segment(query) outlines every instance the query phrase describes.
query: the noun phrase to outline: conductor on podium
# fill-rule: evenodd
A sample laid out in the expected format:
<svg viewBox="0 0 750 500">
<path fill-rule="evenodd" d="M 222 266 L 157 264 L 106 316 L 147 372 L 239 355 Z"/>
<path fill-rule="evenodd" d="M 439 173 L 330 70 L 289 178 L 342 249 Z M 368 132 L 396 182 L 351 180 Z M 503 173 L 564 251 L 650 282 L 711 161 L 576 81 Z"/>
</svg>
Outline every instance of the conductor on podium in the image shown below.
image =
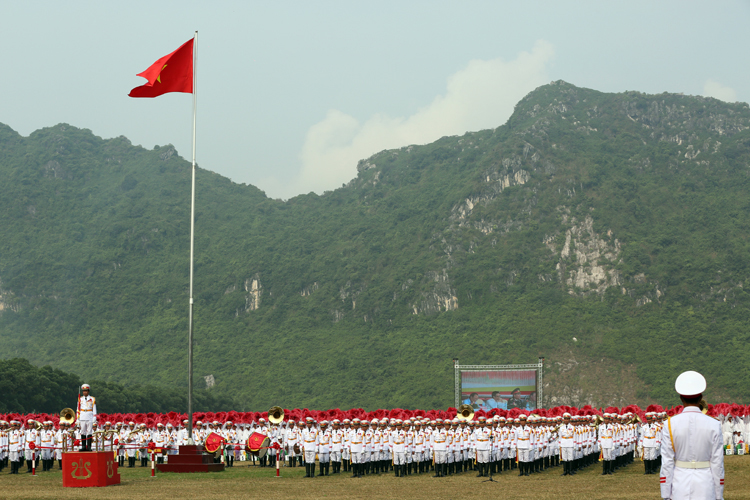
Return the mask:
<svg viewBox="0 0 750 500">
<path fill-rule="evenodd" d="M 92 437 L 93 431 L 92 426 L 96 419 L 97 410 L 95 398 L 90 395 L 90 386 L 84 383 L 81 387 L 82 395 L 79 396 L 76 414 L 77 419 L 80 424 L 81 444 L 81 451 L 92 451 Z"/>
<path fill-rule="evenodd" d="M 706 379 L 700 374 L 693 371 L 683 372 L 676 380 L 675 387 L 684 407 L 681 413 L 669 418 L 662 429 L 661 442 L 662 463 L 660 477 L 661 497 L 665 499 L 678 500 L 716 500 L 723 499 L 724 481 L 724 467 L 723 444 L 721 424 L 713 418 L 702 413 L 700 406 L 702 394 L 706 388 Z"/>
</svg>

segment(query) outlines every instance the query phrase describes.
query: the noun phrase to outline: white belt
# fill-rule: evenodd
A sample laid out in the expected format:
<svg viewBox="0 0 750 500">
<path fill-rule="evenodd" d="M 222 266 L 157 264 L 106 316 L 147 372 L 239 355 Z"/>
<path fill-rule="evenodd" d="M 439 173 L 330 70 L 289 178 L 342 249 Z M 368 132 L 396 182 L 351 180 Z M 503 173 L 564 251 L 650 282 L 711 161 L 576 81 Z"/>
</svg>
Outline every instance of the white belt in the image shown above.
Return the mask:
<svg viewBox="0 0 750 500">
<path fill-rule="evenodd" d="M 675 466 L 678 467 L 692 469 L 705 469 L 710 468 L 710 461 L 685 461 L 675 460 Z"/>
</svg>

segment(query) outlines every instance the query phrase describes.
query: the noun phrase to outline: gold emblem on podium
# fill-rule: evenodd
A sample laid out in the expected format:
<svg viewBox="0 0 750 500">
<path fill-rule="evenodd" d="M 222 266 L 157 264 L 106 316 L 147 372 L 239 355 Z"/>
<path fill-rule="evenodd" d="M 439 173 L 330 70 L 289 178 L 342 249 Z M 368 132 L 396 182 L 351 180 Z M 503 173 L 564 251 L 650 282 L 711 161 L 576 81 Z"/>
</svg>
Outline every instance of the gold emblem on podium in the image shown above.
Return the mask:
<svg viewBox="0 0 750 500">
<path fill-rule="evenodd" d="M 84 462 L 82 458 L 79 462 L 73 462 L 74 469 L 71 473 L 71 475 L 74 479 L 83 480 L 87 479 L 92 476 L 92 472 L 89 469 L 91 462 Z M 78 474 L 79 470 L 82 473 Z"/>
</svg>

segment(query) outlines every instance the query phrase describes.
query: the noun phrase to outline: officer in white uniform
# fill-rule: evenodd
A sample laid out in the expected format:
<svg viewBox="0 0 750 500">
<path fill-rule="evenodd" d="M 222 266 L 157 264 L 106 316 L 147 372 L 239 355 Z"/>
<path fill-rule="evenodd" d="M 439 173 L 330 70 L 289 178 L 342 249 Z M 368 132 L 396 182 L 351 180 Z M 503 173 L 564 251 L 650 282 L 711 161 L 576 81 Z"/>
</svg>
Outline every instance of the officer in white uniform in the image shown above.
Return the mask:
<svg viewBox="0 0 750 500">
<path fill-rule="evenodd" d="M 29 428 L 25 430 L 23 442 L 23 447 L 26 463 L 27 461 L 28 472 L 31 473 L 33 468 L 37 466 L 32 462 L 38 462 L 39 456 L 39 449 L 40 443 L 39 432 L 36 427 L 37 422 L 30 418 L 27 422 Z"/>
<path fill-rule="evenodd" d="M 479 426 L 474 432 L 474 437 L 476 444 L 476 460 L 479 474 L 476 477 L 483 477 L 489 475 L 489 465 L 492 442 L 492 429 L 486 426 L 486 421 L 485 417 L 479 417 Z"/>
<path fill-rule="evenodd" d="M 353 474 L 352 477 L 362 477 L 362 473 L 364 468 L 364 449 L 365 431 L 360 428 L 360 420 L 356 418 L 351 421 L 351 429 L 348 433 L 347 448 L 351 457 L 351 466 Z"/>
<path fill-rule="evenodd" d="M 52 420 L 43 422 L 44 428 L 41 432 L 40 436 L 41 444 L 41 449 L 40 451 L 43 471 L 47 471 L 52 470 L 52 466 L 54 461 L 55 433 Z"/>
<path fill-rule="evenodd" d="M 81 387 L 83 395 L 79 396 L 77 411 L 77 420 L 80 424 L 81 428 L 81 451 L 92 451 L 92 436 L 93 432 L 92 428 L 93 424 L 96 420 L 97 411 L 95 398 L 90 395 L 90 386 L 84 383 Z"/>
<path fill-rule="evenodd" d="M 647 423 L 641 427 L 642 442 L 643 450 L 643 459 L 645 470 L 645 474 L 647 475 L 656 473 L 657 454 L 656 450 L 657 442 L 657 435 L 660 431 L 659 427 L 653 422 L 653 414 L 650 412 L 646 413 Z"/>
<path fill-rule="evenodd" d="M 562 476 L 571 475 L 575 474 L 571 466 L 574 457 L 575 439 L 575 428 L 571 423 L 572 414 L 566 412 L 563 415 L 563 423 L 558 430 L 560 438 L 560 454 L 563 465 L 563 472 Z"/>
<path fill-rule="evenodd" d="M 331 449 L 331 461 L 333 464 L 333 474 L 337 474 L 341 471 L 342 451 L 344 444 L 344 432 L 340 427 L 341 422 L 337 419 L 334 419 L 332 424 L 334 428 L 330 431 Z"/>
<path fill-rule="evenodd" d="M 296 467 L 297 463 L 296 454 L 294 450 L 294 445 L 298 444 L 301 437 L 299 431 L 295 428 L 295 424 L 294 420 L 290 420 L 287 425 L 289 425 L 284 435 L 284 442 L 286 446 L 286 454 L 288 461 L 288 467 Z"/>
<path fill-rule="evenodd" d="M 319 433 L 317 429 L 314 425 L 315 423 L 312 417 L 307 417 L 305 422 L 307 427 L 302 429 L 301 433 L 302 443 L 302 449 L 306 471 L 305 477 L 314 478 L 315 474 L 315 458 L 319 448 Z"/>
<path fill-rule="evenodd" d="M 676 379 L 675 388 L 684 406 L 682 413 L 668 419 L 662 430 L 661 445 L 662 463 L 660 475 L 661 495 L 662 499 L 681 500 L 723 500 L 724 480 L 724 458 L 722 446 L 723 440 L 721 425 L 718 421 L 702 413 L 699 406 L 706 384 L 705 378 L 698 372 L 688 371 L 683 373 Z"/>
<path fill-rule="evenodd" d="M 20 422 L 12 419 L 10 423 L 12 427 L 8 434 L 8 444 L 9 458 L 11 466 L 11 470 L 10 474 L 17 474 L 21 465 L 20 459 L 23 449 L 23 432 L 20 428 Z"/>
<path fill-rule="evenodd" d="M 318 476 L 329 475 L 330 464 L 332 444 L 332 436 L 331 431 L 328 427 L 328 420 L 323 420 L 320 424 L 321 429 L 318 434 L 318 451 L 320 467 L 320 472 Z"/>
</svg>

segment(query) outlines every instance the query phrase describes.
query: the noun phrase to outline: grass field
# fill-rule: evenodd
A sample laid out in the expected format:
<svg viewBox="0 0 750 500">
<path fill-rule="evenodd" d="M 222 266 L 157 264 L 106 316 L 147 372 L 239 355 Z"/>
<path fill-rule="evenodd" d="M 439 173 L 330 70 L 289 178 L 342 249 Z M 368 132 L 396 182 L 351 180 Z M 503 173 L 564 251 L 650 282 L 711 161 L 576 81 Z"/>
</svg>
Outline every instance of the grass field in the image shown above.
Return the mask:
<svg viewBox="0 0 750 500">
<path fill-rule="evenodd" d="M 121 469 L 121 485 L 104 488 L 62 488 L 61 471 L 40 473 L 35 478 L 29 474 L 9 475 L 6 468 L 0 476 L 0 499 L 120 499 L 127 500 L 187 498 L 193 500 L 244 499 L 262 496 L 269 498 L 294 499 L 340 498 L 373 500 L 382 499 L 459 499 L 501 496 L 521 500 L 618 499 L 639 500 L 660 498 L 658 475 L 643 476 L 642 462 L 637 462 L 611 476 L 600 476 L 601 468 L 595 465 L 571 477 L 560 477 L 561 467 L 527 477 L 519 477 L 513 472 L 494 476 L 497 482 L 490 483 L 470 472 L 445 478 L 434 478 L 429 474 L 399 478 L 390 475 L 370 476 L 355 480 L 347 474 L 310 479 L 304 478 L 304 468 L 281 468 L 281 478 L 275 478 L 275 469 L 250 467 L 238 465 L 221 473 L 191 474 L 158 474 L 156 478 L 150 478 L 150 468 Z M 732 456 L 725 459 L 726 500 L 750 499 L 750 457 Z"/>
</svg>

